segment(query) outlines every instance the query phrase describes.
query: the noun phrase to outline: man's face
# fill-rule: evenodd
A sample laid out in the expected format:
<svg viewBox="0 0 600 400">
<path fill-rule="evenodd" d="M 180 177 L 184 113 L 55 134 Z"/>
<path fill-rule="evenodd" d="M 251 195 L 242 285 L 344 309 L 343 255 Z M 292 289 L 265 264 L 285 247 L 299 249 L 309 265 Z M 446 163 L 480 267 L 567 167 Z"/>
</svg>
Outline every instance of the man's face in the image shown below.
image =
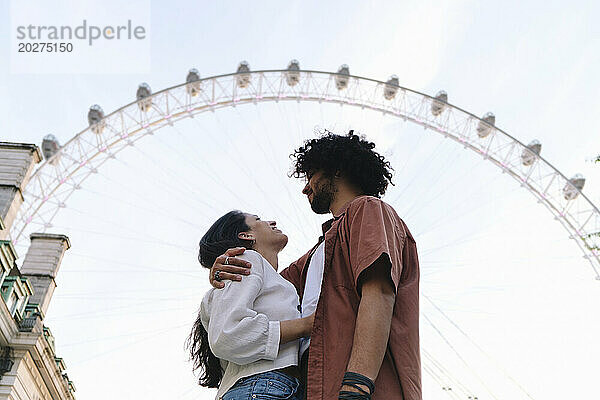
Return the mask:
<svg viewBox="0 0 600 400">
<path fill-rule="evenodd" d="M 321 171 L 307 174 L 307 182 L 302 192 L 304 194 L 308 197 L 309 202 L 313 211 L 318 214 L 325 214 L 330 212 L 330 207 L 337 189 L 332 177 L 328 177 Z"/>
</svg>

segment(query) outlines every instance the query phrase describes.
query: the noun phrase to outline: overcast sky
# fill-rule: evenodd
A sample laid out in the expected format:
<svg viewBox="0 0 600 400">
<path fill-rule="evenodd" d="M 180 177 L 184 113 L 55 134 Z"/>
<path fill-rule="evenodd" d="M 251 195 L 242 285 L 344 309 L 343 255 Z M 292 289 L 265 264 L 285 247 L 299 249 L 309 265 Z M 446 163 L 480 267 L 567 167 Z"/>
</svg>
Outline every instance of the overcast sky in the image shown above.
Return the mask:
<svg viewBox="0 0 600 400">
<path fill-rule="evenodd" d="M 342 133 L 354 128 L 373 140 L 395 168 L 395 185 L 383 199 L 394 206 L 416 237 L 422 266 L 421 332 L 425 399 L 467 398 L 468 393 L 483 399 L 544 399 L 591 398 L 597 391 L 600 283 L 568 234 L 530 194 L 488 162 L 432 132 L 378 113 L 334 105 L 282 103 L 240 106 L 186 120 L 138 142 L 89 178 L 55 219 L 51 232 L 68 234 L 73 245 L 63 260 L 54 296 L 45 321 L 56 336 L 57 355 L 64 358 L 79 399 L 212 399 L 215 391 L 197 387 L 182 346 L 207 285 L 207 273 L 196 261 L 198 240 L 214 220 L 231 209 L 241 209 L 274 220 L 291 238 L 280 259 L 283 266 L 299 256 L 316 242 L 323 217 L 313 215 L 297 181 L 287 177 L 290 152 L 317 129 L 326 128 Z M 134 100 L 137 84 L 148 81 L 154 92 L 183 82 L 189 68 L 197 67 L 202 77 L 234 72 L 239 62 L 247 59 L 252 70 L 285 68 L 291 59 L 298 59 L 302 68 L 330 72 L 347 63 L 352 74 L 383 80 L 398 74 L 400 85 L 432 95 L 442 88 L 449 93 L 449 102 L 478 115 L 494 111 L 497 125 L 524 143 L 540 139 L 544 157 L 568 177 L 581 172 L 587 179 L 584 191 L 593 202 L 600 203 L 600 165 L 591 161 L 600 151 L 597 113 L 600 108 L 600 29 L 597 24 L 600 7 L 595 2 L 523 1 L 488 2 L 460 1 L 318 2 L 314 1 L 198 2 L 135 1 L 116 11 L 102 2 L 78 2 L 78 8 L 43 13 L 52 4 L 36 1 L 37 19 L 47 24 L 81 23 L 81 15 L 107 23 L 148 18 L 149 72 L 119 73 L 119 66 L 135 68 L 144 54 L 124 53 L 110 59 L 111 73 L 11 73 L 9 3 L 0 4 L 6 23 L 0 25 L 2 61 L 0 65 L 0 115 L 3 140 L 41 144 L 42 137 L 51 132 L 63 144 L 86 127 L 88 106 L 97 103 L 108 113 Z M 62 67 L 66 70 L 74 66 L 64 59 Z M 18 247 L 21 261 L 27 248 Z"/>
</svg>

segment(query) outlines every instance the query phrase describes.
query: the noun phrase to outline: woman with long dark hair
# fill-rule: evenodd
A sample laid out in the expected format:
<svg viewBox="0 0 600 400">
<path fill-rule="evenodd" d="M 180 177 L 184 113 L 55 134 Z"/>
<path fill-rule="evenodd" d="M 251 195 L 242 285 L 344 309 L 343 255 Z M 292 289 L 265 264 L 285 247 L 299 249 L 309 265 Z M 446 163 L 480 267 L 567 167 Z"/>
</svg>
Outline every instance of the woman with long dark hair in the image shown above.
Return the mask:
<svg viewBox="0 0 600 400">
<path fill-rule="evenodd" d="M 237 256 L 252 263 L 250 274 L 240 281 L 226 281 L 223 289 L 210 289 L 204 297 L 187 344 L 195 370 L 200 369 L 199 385 L 218 389 L 216 399 L 233 400 L 260 398 L 302 400 L 303 387 L 298 367 L 299 338 L 310 336 L 314 316 L 300 318 L 299 299 L 294 286 L 277 273 L 279 252 L 286 246 L 288 238 L 276 226 L 275 221 L 261 221 L 258 216 L 237 211 L 232 211 L 219 218 L 200 240 L 199 260 L 202 266 L 210 269 L 216 258 L 232 247 L 243 247 L 247 249 L 242 256 Z"/>
</svg>

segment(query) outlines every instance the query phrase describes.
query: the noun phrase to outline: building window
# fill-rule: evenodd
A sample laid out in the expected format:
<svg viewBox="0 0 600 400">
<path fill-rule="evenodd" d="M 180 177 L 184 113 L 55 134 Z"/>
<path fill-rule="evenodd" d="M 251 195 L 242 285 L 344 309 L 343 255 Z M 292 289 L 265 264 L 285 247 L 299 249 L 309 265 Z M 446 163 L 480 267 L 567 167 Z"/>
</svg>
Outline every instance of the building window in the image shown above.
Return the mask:
<svg viewBox="0 0 600 400">
<path fill-rule="evenodd" d="M 10 296 L 6 304 L 10 314 L 13 315 L 17 305 L 18 299 L 18 298 L 15 292 L 13 291 Z"/>
<path fill-rule="evenodd" d="M 24 296 L 20 298 L 17 303 L 16 309 L 22 317 L 24 310 L 24 308 L 27 297 L 25 296 Z"/>
</svg>

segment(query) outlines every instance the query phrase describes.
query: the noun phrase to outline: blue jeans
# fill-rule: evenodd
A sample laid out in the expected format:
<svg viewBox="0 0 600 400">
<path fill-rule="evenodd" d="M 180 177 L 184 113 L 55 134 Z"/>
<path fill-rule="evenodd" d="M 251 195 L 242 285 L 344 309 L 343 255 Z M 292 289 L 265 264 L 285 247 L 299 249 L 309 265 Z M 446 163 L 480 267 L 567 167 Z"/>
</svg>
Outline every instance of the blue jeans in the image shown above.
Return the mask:
<svg viewBox="0 0 600 400">
<path fill-rule="evenodd" d="M 258 400 L 262 399 L 277 400 L 281 399 L 292 400 L 303 400 L 303 388 L 298 379 L 278 371 L 270 371 L 239 379 L 222 397 L 223 400 Z"/>
</svg>

